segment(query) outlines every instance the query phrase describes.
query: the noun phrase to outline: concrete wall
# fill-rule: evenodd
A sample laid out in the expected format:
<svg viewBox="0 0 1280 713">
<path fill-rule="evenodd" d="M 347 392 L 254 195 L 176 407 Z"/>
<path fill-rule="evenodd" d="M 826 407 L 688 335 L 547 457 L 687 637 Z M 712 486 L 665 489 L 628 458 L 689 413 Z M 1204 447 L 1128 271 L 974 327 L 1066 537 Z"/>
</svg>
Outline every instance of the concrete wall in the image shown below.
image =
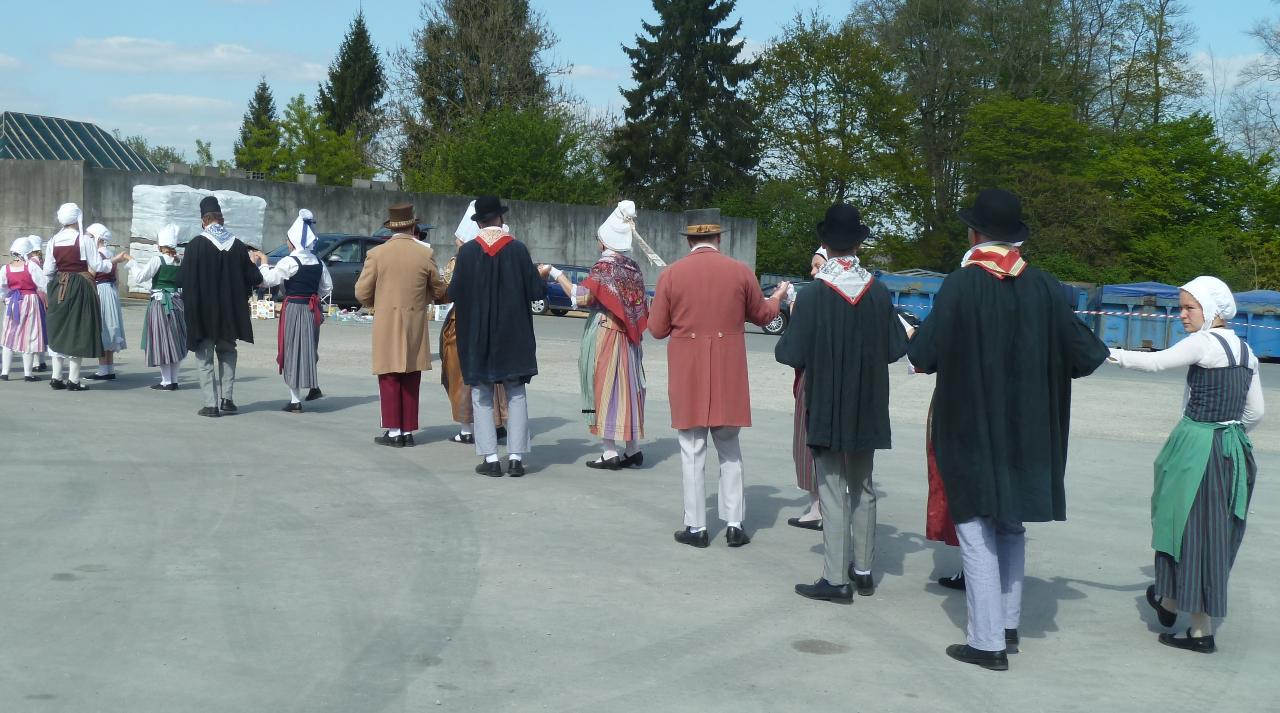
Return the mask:
<svg viewBox="0 0 1280 713">
<path fill-rule="evenodd" d="M 297 184 L 215 176 L 129 172 L 89 167 L 79 162 L 0 161 L 0 241 L 34 232 L 46 238 L 55 231 L 53 214 L 60 203 L 74 200 L 85 210 L 85 223 L 102 222 L 116 233 L 115 243 L 126 246 L 132 221 L 132 192 L 134 185 L 183 185 L 212 190 L 232 190 L 267 200 L 264 248 L 269 249 L 281 244 L 300 207 L 314 211 L 320 232 L 370 234 L 381 225 L 391 204 L 413 202 L 421 221 L 438 226 L 429 236 L 442 266 L 454 253 L 453 232 L 471 198 L 395 191 Z M 603 207 L 511 201 L 507 221 L 514 235 L 526 243 L 536 261 L 591 265 L 599 253 L 594 233 L 613 208 Z M 639 210 L 638 229 L 658 254 L 670 263 L 687 252 L 687 245 L 678 232 L 684 225 L 682 214 Z M 726 217 L 725 253 L 754 266 L 756 249 L 756 221 Z M 659 271 L 636 250 L 635 256 L 650 283 L 655 282 Z M 192 216 L 191 222 L 198 225 L 198 216 Z"/>
</svg>

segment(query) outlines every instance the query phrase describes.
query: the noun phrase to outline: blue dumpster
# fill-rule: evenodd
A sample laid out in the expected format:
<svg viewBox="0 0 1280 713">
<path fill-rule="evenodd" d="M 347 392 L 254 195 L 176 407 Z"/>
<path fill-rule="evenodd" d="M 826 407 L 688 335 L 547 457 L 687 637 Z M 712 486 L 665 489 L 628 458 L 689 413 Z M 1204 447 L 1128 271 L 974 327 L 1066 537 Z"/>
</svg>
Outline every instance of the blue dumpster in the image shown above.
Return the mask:
<svg viewBox="0 0 1280 713">
<path fill-rule="evenodd" d="M 1247 342 L 1255 354 L 1261 358 L 1269 357 L 1273 358 L 1280 357 L 1280 292 L 1269 290 L 1255 290 L 1250 292 L 1236 293 L 1237 315 L 1231 322 L 1234 331 Z"/>
<path fill-rule="evenodd" d="M 904 274 L 885 272 L 877 275 L 882 284 L 891 292 L 894 304 L 915 314 L 919 319 L 924 320 L 932 309 L 934 298 L 942 284 L 944 277 L 936 274 Z"/>
<path fill-rule="evenodd" d="M 1135 350 L 1139 349 L 1158 350 L 1167 348 L 1186 336 L 1178 319 L 1179 309 L 1179 287 L 1151 281 L 1119 285 L 1104 285 L 1094 296 L 1090 306 L 1092 310 L 1111 314 L 1098 315 L 1095 332 L 1107 346 Z"/>
</svg>

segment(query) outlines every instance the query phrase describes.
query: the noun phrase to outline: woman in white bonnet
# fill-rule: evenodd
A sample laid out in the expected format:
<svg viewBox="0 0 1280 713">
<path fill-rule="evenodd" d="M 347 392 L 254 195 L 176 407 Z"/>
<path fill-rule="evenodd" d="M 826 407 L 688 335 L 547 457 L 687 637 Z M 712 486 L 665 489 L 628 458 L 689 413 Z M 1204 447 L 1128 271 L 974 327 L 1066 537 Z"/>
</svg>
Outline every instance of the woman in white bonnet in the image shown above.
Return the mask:
<svg viewBox="0 0 1280 713">
<path fill-rule="evenodd" d="M 169 223 L 159 230 L 157 236 L 157 254 L 141 267 L 135 262 L 131 263 L 131 270 L 137 270 L 135 281 L 139 283 L 150 282 L 151 297 L 144 322 L 142 341 L 147 366 L 160 369 L 161 381 L 149 387 L 154 390 L 174 391 L 178 389 L 178 373 L 180 364 L 188 351 L 188 345 L 184 307 L 177 281 L 180 261 L 177 251 L 179 227 Z"/>
<path fill-rule="evenodd" d="M 55 390 L 84 391 L 89 389 L 80 383 L 81 361 L 85 358 L 97 358 L 103 356 L 102 329 L 95 280 L 97 274 L 111 271 L 113 264 L 101 257 L 96 240 L 82 230 L 82 211 L 75 203 L 61 205 L 56 214 L 61 230 L 48 241 L 46 258 L 42 270 L 48 281 L 47 329 L 49 348 L 54 357 L 50 386 Z"/>
<path fill-rule="evenodd" d="M 1125 368 L 1151 372 L 1188 367 L 1183 417 L 1170 435 L 1155 462 L 1155 484 L 1151 502 L 1156 581 L 1145 595 L 1163 627 L 1172 628 L 1180 611 L 1191 615 L 1186 634 L 1161 633 L 1158 641 L 1171 647 L 1203 653 L 1216 651 L 1211 618 L 1226 617 L 1228 577 L 1245 532 L 1246 517 L 1256 475 L 1256 465 L 1247 433 L 1259 423 L 1265 411 L 1257 357 L 1226 323 L 1237 313 L 1230 287 L 1217 278 L 1202 275 L 1180 288 L 1181 323 L 1189 336 L 1163 352 L 1149 353 L 1112 349 L 1109 361 Z"/>
<path fill-rule="evenodd" d="M 99 359 L 99 366 L 97 372 L 86 377 L 91 380 L 115 380 L 114 356 L 116 352 L 124 351 L 127 347 L 123 323 L 123 314 L 118 291 L 118 265 L 131 259 L 127 253 L 115 254 L 110 246 L 111 232 L 106 226 L 100 223 L 94 223 L 84 231 L 97 241 L 97 247 L 101 258 L 109 263 L 110 269 L 106 272 L 99 272 L 95 277 L 102 327 L 103 354 Z"/>
<path fill-rule="evenodd" d="M 41 294 L 47 285 L 43 275 L 39 270 L 33 271 L 27 259 L 31 246 L 29 239 L 19 238 L 11 244 L 9 263 L 0 268 L 0 307 L 3 311 L 3 354 L 0 366 L 0 380 L 8 382 L 13 353 L 20 353 L 26 382 L 38 381 L 33 374 L 35 355 L 45 350 L 45 309 Z"/>
</svg>

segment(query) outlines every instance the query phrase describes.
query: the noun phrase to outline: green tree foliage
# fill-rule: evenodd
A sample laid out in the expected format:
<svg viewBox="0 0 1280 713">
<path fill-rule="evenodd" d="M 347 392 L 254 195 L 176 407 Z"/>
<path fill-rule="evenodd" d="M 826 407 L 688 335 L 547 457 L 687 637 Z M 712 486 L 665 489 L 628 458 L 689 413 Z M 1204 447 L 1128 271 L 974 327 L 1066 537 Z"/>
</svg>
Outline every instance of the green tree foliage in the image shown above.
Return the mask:
<svg viewBox="0 0 1280 713">
<path fill-rule="evenodd" d="M 627 102 L 624 124 L 617 129 L 608 156 L 626 192 L 648 207 L 680 208 L 709 204 L 716 195 L 748 184 L 759 160 L 758 135 L 751 104 L 737 94 L 757 70 L 755 62 L 741 61 L 742 41 L 738 38 L 741 22 L 725 26 L 735 7 L 735 0 L 652 0 L 660 19 L 657 24 L 643 23 L 645 36 L 637 36 L 635 46 L 623 48 L 629 57 L 636 86 L 622 92 Z"/>
<path fill-rule="evenodd" d="M 280 175 L 282 169 L 282 158 L 280 154 L 281 138 L 274 98 L 265 77 L 261 77 L 243 119 L 239 137 L 234 146 L 235 165 L 239 169 L 258 172 L 268 176 Z"/>
<path fill-rule="evenodd" d="M 339 135 L 326 124 L 323 117 L 308 104 L 304 96 L 300 94 L 291 99 L 285 108 L 283 120 L 279 124 L 279 131 L 282 141 L 279 151 L 280 161 L 278 172 L 269 177 L 290 180 L 298 173 L 314 174 L 318 184 L 350 186 L 353 178 L 371 178 L 375 172 L 364 163 L 359 140 L 353 130 Z"/>
<path fill-rule="evenodd" d="M 198 139 L 195 139 L 197 159 L 200 165 L 205 166 L 214 165 L 211 142 Z"/>
<path fill-rule="evenodd" d="M 162 171 L 166 171 L 171 163 L 185 163 L 186 159 L 183 153 L 172 146 L 160 145 L 151 145 L 146 138 L 140 135 L 123 137 L 118 130 L 114 131 L 115 138 L 149 160 Z"/>
<path fill-rule="evenodd" d="M 369 141 L 378 123 L 379 107 L 386 89 L 386 81 L 382 64 L 367 28 L 362 10 L 354 19 L 329 69 L 328 78 L 319 88 L 316 103 L 327 127 L 337 134 L 353 133 L 362 142 Z"/>
</svg>

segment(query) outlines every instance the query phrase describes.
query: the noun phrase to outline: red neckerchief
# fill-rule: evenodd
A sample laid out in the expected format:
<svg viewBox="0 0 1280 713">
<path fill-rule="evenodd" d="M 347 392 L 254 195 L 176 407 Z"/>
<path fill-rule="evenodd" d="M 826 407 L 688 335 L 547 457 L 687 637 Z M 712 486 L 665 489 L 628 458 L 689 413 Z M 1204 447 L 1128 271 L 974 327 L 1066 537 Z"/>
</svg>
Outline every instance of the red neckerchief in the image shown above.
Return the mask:
<svg viewBox="0 0 1280 713">
<path fill-rule="evenodd" d="M 481 230 L 480 234 L 476 238 L 480 244 L 481 248 L 488 256 L 493 257 L 497 255 L 500 251 L 514 240 L 514 237 L 504 231 L 500 228 L 486 228 Z M 492 240 L 488 240 L 490 236 L 495 236 Z"/>
<path fill-rule="evenodd" d="M 1017 277 L 1025 270 L 1027 263 L 1021 256 L 1018 247 L 1008 244 L 995 244 L 979 247 L 975 247 L 961 263 L 962 268 L 972 265 L 976 265 L 999 279 L 1007 277 Z"/>
</svg>

